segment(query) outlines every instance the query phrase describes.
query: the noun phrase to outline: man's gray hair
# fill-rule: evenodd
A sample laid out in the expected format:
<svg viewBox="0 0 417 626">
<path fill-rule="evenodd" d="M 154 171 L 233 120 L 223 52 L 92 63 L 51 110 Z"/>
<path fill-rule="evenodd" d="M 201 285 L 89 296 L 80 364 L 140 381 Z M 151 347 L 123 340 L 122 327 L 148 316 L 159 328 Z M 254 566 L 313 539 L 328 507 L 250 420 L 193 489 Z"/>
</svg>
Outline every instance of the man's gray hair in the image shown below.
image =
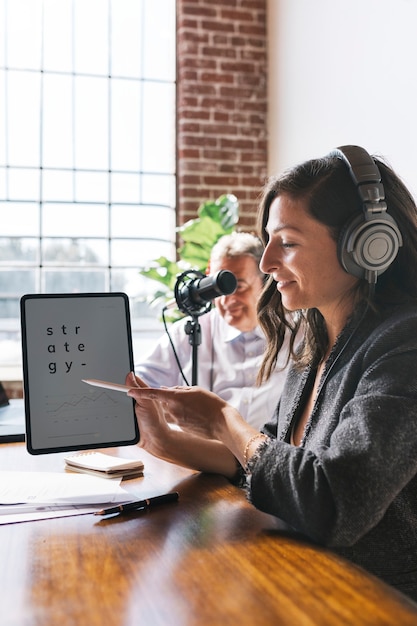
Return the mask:
<svg viewBox="0 0 417 626">
<path fill-rule="evenodd" d="M 239 232 L 235 231 L 230 234 L 222 236 L 213 247 L 211 252 L 210 259 L 211 262 L 220 260 L 225 257 L 248 256 L 252 256 L 259 265 L 263 252 L 263 245 L 260 239 L 252 233 L 246 232 Z"/>
</svg>

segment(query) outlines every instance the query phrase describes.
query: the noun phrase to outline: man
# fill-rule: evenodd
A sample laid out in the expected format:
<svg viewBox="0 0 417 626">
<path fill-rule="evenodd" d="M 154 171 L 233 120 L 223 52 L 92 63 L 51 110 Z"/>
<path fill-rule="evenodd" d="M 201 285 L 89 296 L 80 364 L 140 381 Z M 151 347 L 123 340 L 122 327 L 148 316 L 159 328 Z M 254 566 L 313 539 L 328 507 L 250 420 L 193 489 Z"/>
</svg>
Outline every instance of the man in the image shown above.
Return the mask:
<svg viewBox="0 0 417 626">
<path fill-rule="evenodd" d="M 214 300 L 214 306 L 210 312 L 199 317 L 201 332 L 201 343 L 198 348 L 198 385 L 214 392 L 237 409 L 248 423 L 254 427 L 259 428 L 272 417 L 287 373 L 282 368 L 286 361 L 278 359 L 277 367 L 270 379 L 260 387 L 256 387 L 256 379 L 265 346 L 264 336 L 257 323 L 256 304 L 263 286 L 264 275 L 258 267 L 264 249 L 259 239 L 250 233 L 234 232 L 221 238 L 212 249 L 210 260 L 210 275 L 222 270 L 230 270 L 237 278 L 237 288 L 233 294 L 220 296 Z M 184 381 L 175 358 L 169 338 L 165 333 L 157 343 L 151 352 L 136 368 L 136 373 L 149 385 L 154 387 L 184 385 Z M 169 332 L 185 377 L 190 385 L 192 374 L 192 348 L 185 330 L 188 317 L 173 324 Z"/>
</svg>

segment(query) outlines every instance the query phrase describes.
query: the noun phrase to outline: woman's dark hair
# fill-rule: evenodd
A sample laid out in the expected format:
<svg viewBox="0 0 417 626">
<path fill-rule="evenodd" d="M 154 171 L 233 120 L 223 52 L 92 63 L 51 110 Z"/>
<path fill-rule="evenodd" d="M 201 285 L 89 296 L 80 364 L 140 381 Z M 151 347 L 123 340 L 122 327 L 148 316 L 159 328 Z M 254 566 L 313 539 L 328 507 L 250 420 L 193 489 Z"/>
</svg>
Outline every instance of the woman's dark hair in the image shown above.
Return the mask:
<svg viewBox="0 0 417 626">
<path fill-rule="evenodd" d="M 266 185 L 261 199 L 258 220 L 259 235 L 265 246 L 269 240 L 266 230 L 271 203 L 279 196 L 284 195 L 291 199 L 304 201 L 311 216 L 329 227 L 330 234 L 337 242 L 345 225 L 352 216 L 363 210 L 359 194 L 345 163 L 334 154 L 322 158 L 307 161 L 285 172 L 279 177 L 270 179 Z M 372 295 L 367 281 L 361 278 L 353 289 L 357 302 L 367 302 L 375 309 L 391 302 L 417 300 L 417 209 L 414 199 L 402 181 L 382 159 L 373 157 L 380 171 L 388 212 L 395 220 L 401 233 L 403 242 L 395 259 L 387 270 L 379 276 Z M 278 353 L 282 346 L 286 330 L 290 331 L 290 354 L 301 367 L 314 359 L 323 359 L 328 347 L 328 339 L 323 317 L 316 308 L 289 313 L 283 306 L 274 279 L 269 276 L 258 303 L 258 317 L 267 339 L 267 347 L 258 377 L 259 382 L 266 380 L 272 372 L 276 364 Z M 303 351 L 295 355 L 294 342 L 301 325 L 305 328 L 305 342 Z"/>
</svg>

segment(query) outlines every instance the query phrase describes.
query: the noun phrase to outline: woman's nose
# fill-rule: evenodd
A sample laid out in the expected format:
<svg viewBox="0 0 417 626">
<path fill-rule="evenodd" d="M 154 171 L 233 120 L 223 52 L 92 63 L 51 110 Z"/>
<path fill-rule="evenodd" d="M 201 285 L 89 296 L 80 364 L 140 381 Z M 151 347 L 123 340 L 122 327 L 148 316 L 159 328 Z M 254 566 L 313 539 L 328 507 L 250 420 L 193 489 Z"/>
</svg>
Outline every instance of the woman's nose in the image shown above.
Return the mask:
<svg viewBox="0 0 417 626">
<path fill-rule="evenodd" d="M 270 274 L 279 264 L 279 260 L 276 254 L 273 255 L 271 249 L 270 244 L 267 244 L 262 255 L 259 266 L 261 271 L 266 274 Z"/>
</svg>

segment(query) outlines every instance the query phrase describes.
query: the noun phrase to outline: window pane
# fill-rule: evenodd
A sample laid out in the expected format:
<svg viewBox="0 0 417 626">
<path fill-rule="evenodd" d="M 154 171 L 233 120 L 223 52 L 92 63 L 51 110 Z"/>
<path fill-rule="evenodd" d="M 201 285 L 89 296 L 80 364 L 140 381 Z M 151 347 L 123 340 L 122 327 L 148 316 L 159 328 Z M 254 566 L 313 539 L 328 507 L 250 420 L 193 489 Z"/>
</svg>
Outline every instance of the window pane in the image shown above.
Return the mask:
<svg viewBox="0 0 417 626">
<path fill-rule="evenodd" d="M 88 172 L 76 172 L 74 177 L 75 181 L 75 197 L 77 201 L 84 202 L 107 202 L 109 192 L 108 173 L 96 172 L 90 171 Z"/>
<path fill-rule="evenodd" d="M 43 166 L 48 167 L 72 167 L 74 159 L 73 150 L 73 140 L 72 85 L 72 77 L 63 75 L 45 74 L 43 81 L 43 116 L 42 132 L 43 136 Z"/>
<path fill-rule="evenodd" d="M 14 236 L 23 235 L 39 236 L 39 204 L 33 203 L 0 203 L 1 234 Z"/>
<path fill-rule="evenodd" d="M 174 123 L 175 113 L 175 102 L 173 85 L 153 83 L 146 83 L 144 86 L 144 111 L 143 115 L 147 122 L 143 129 L 143 170 L 149 172 L 174 172 L 175 164 L 174 133 L 175 127 Z"/>
<path fill-rule="evenodd" d="M 6 34 L 7 26 L 5 18 L 4 20 L 5 12 L 5 0 L 0 0 L 0 13 L 1 17 L 0 22 L 0 41 L 5 43 L 6 39 Z M 3 45 L 0 48 L 0 66 L 2 67 L 6 66 L 7 50 L 6 51 L 7 46 Z"/>
<path fill-rule="evenodd" d="M 125 80 L 115 80 L 112 81 L 111 100 L 111 165 L 112 169 L 121 170 L 140 170 L 141 143 L 140 123 L 141 121 L 141 94 L 142 88 L 141 83 Z"/>
<path fill-rule="evenodd" d="M 16 294 L 33 293 L 35 290 L 35 271 L 31 270 L 18 270 L 13 272 L 1 269 L 0 272 L 0 292 L 5 293 Z"/>
<path fill-rule="evenodd" d="M 108 82 L 103 78 L 78 76 L 75 80 L 75 164 L 76 168 L 99 169 L 108 169 L 109 162 L 108 149 Z"/>
<path fill-rule="evenodd" d="M 64 270 L 51 271 L 47 270 L 44 275 L 45 277 L 45 291 L 52 293 L 69 293 L 90 292 L 108 291 L 108 283 L 106 277 L 106 272 L 102 270 L 95 271 L 89 270 L 84 271 Z"/>
<path fill-rule="evenodd" d="M 59 201 L 66 202 L 74 200 L 74 171 L 56 170 L 52 170 L 44 169 L 42 172 L 42 195 L 44 201 Z"/>
<path fill-rule="evenodd" d="M 111 39 L 112 43 L 111 54 L 111 74 L 114 76 L 121 76 L 138 78 L 141 76 L 142 58 L 143 3 L 136 0 L 112 0 L 111 5 Z M 156 29 L 153 27 L 152 32 Z"/>
<path fill-rule="evenodd" d="M 154 78 L 171 81 L 175 81 L 175 31 L 172 27 L 175 17 L 175 3 L 171 0 L 144 0 L 145 10 L 144 47 L 145 47 L 144 60 L 144 76 L 148 78 Z M 151 26 L 158 22 L 158 28 L 156 29 Z"/>
<path fill-rule="evenodd" d="M 44 205 L 42 216 L 42 231 L 44 236 L 77 236 L 81 235 L 85 236 L 108 237 L 108 210 L 106 206 L 100 205 L 87 205 L 81 204 L 77 205 L 51 204 Z"/>
<path fill-rule="evenodd" d="M 111 211 L 111 227 L 112 237 L 130 237 L 135 236 L 147 239 L 155 237 L 155 224 L 158 224 L 157 234 L 163 239 L 169 239 L 171 234 L 175 229 L 175 212 L 169 207 L 147 206 L 123 206 L 113 205 Z"/>
<path fill-rule="evenodd" d="M 37 239 L 11 238 L 2 238 L 0 240 L 0 263 L 8 265 L 13 264 L 35 264 L 39 263 L 39 245 Z M 10 269 L 9 276 L 12 284 L 13 282 L 13 275 Z"/>
<path fill-rule="evenodd" d="M 138 204 L 140 201 L 140 192 L 141 178 L 139 174 L 125 174 L 113 173 L 111 176 L 111 200 L 113 203 L 118 202 L 134 203 Z"/>
<path fill-rule="evenodd" d="M 72 0 L 44 0 L 44 37 L 43 46 L 44 70 L 53 71 L 53 70 L 71 72 L 73 68 L 72 49 Z"/>
<path fill-rule="evenodd" d="M 8 197 L 8 189 L 7 182 L 6 169 L 1 167 L 0 168 L 0 198 L 3 199 Z M 1 146 L 1 141 L 0 144 Z"/>
<path fill-rule="evenodd" d="M 104 265 L 108 264 L 109 250 L 108 240 L 96 240 L 77 238 L 66 239 L 57 238 L 55 239 L 44 239 L 42 242 L 42 256 L 44 264 L 78 265 L 82 264 L 89 265 Z"/>
<path fill-rule="evenodd" d="M 142 180 L 142 202 L 148 204 L 154 203 L 159 204 L 164 204 L 172 207 L 175 206 L 175 194 L 176 190 L 175 185 L 175 178 L 173 175 L 169 176 L 155 174 L 150 175 L 143 175 Z"/>
<path fill-rule="evenodd" d="M 141 268 L 145 267 L 150 260 L 161 256 L 165 256 L 173 258 L 173 245 L 165 241 L 155 240 L 144 240 L 140 241 L 134 240 L 125 240 L 112 239 L 111 246 L 111 264 L 114 266 L 134 266 Z"/>
<path fill-rule="evenodd" d="M 41 36 L 42 0 L 14 0 L 7 3 L 7 62 L 9 67 L 29 69 L 40 69 L 41 63 Z"/>
<path fill-rule="evenodd" d="M 0 143 L 0 165 L 5 165 L 7 162 L 6 150 L 7 144 L 5 140 L 7 131 L 6 103 L 6 98 L 0 98 L 0 134 L 3 139 Z M 6 94 L 7 80 L 7 72 L 0 68 L 0 93 Z M 4 41 L 1 35 L 1 29 L 0 31 L 0 41 Z M 1 26 L 2 20 L 0 20 L 0 30 Z M 0 44 L 0 50 L 3 48 Z M 0 63 L 1 66 L 1 60 Z"/>
<path fill-rule="evenodd" d="M 9 200 L 40 200 L 40 173 L 39 169 L 29 169 L 23 168 L 17 169 L 11 168 L 7 173 L 7 180 L 8 196 Z"/>
<path fill-rule="evenodd" d="M 138 272 L 137 268 L 133 269 L 126 269 L 124 268 L 120 270 L 112 270 L 112 284 L 115 291 L 120 291 L 125 293 L 131 297 L 137 294 L 136 284 L 137 280 Z"/>
<path fill-rule="evenodd" d="M 0 298 L 0 318 L 4 318 L 1 328 L 0 335 L 2 350 L 2 363 L 7 362 L 16 363 L 16 356 L 20 357 L 21 347 L 19 337 L 18 327 L 16 323 L 7 324 L 7 321 L 11 318 L 19 319 L 20 313 L 20 298 Z M 13 361 L 8 361 L 9 355 L 13 357 Z"/>
<path fill-rule="evenodd" d="M 130 268 L 116 269 L 112 271 L 112 285 L 114 285 L 114 289 L 124 292 L 131 298 L 135 298 L 142 303 L 146 301 L 146 296 L 153 294 L 155 290 L 155 283 L 152 281 L 140 275 L 137 267 Z M 131 313 L 133 317 L 133 310 L 131 307 Z M 138 310 L 136 306 L 136 311 Z"/>
<path fill-rule="evenodd" d="M 39 129 L 40 107 L 40 75 L 34 73 L 9 71 L 6 88 L 8 114 L 7 125 L 7 152 L 8 160 L 11 165 L 40 166 L 40 144 Z"/>
<path fill-rule="evenodd" d="M 74 29 L 76 34 L 77 44 L 74 51 L 75 61 L 75 71 L 79 73 L 86 73 L 108 75 L 109 69 L 109 42 L 108 25 L 109 21 L 108 14 L 108 2 L 105 0 L 82 0 L 75 3 L 75 18 Z"/>
</svg>

